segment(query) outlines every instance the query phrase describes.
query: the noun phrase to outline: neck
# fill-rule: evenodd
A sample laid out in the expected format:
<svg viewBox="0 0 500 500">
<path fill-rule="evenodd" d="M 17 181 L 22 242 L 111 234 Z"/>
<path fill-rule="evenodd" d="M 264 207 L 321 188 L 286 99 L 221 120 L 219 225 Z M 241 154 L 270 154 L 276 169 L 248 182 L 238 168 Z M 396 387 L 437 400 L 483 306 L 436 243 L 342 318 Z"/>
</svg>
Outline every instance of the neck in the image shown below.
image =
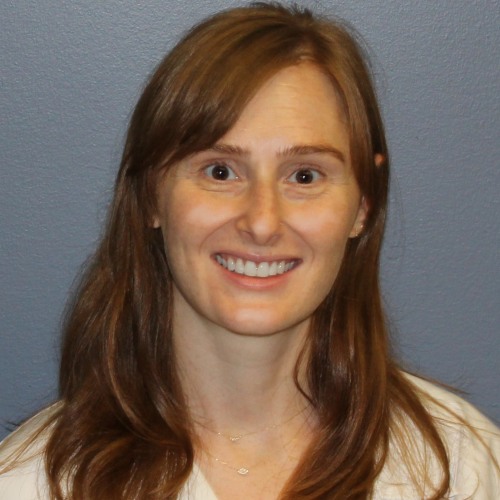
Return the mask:
<svg viewBox="0 0 500 500">
<path fill-rule="evenodd" d="M 306 323 L 287 331 L 265 336 L 235 334 L 214 326 L 210 328 L 205 325 L 186 325 L 176 321 L 174 325 L 174 342 L 181 381 L 193 419 L 217 431 L 226 432 L 249 432 L 284 421 L 306 407 L 307 403 L 295 384 L 293 375 L 298 356 L 303 347 L 308 327 Z M 304 388 L 304 377 L 299 373 L 299 382 Z"/>
</svg>

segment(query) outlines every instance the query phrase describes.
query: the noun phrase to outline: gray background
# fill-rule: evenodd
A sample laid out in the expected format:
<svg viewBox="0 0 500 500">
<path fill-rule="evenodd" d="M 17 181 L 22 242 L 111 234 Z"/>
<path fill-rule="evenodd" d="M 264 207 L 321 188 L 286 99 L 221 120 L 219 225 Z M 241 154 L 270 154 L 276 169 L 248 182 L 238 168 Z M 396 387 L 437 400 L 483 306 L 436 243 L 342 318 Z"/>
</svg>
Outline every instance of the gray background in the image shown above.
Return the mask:
<svg viewBox="0 0 500 500">
<path fill-rule="evenodd" d="M 468 391 L 468 398 L 495 420 L 500 421 L 498 393 L 500 341 L 497 331 L 500 323 L 499 194 L 500 9 L 498 1 L 444 0 L 437 1 L 353 0 L 325 0 L 307 4 L 350 20 L 364 36 L 375 55 L 375 66 L 393 159 L 390 221 L 383 262 L 383 286 L 400 356 L 414 369 Z M 0 3 L 0 426 L 26 415 L 55 396 L 60 319 L 67 295 L 80 265 L 95 246 L 108 203 L 128 118 L 147 74 L 184 29 L 207 14 L 239 2 L 208 0 L 85 1 L 81 0 L 15 0 Z"/>
</svg>

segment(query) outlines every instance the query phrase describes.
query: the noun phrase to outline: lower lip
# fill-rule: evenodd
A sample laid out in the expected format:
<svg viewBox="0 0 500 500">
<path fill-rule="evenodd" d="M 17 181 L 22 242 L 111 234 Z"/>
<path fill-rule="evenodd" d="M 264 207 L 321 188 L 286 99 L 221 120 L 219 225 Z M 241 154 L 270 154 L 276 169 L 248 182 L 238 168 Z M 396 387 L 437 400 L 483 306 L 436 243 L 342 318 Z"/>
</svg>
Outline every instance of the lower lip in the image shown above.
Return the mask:
<svg viewBox="0 0 500 500">
<path fill-rule="evenodd" d="M 235 284 L 241 287 L 261 290 L 262 289 L 273 288 L 282 285 L 288 280 L 288 276 L 296 270 L 300 264 L 296 263 L 292 269 L 284 273 L 266 277 L 252 277 L 234 272 L 230 271 L 219 264 L 218 262 L 214 261 L 215 265 L 222 271 L 225 277 Z"/>
</svg>

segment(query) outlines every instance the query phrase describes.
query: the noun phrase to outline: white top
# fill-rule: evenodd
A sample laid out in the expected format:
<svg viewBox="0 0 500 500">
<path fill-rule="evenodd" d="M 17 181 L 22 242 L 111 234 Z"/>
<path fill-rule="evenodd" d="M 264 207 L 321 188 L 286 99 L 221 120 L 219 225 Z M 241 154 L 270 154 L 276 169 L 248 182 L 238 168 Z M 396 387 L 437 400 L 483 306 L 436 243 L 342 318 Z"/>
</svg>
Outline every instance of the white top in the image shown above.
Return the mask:
<svg viewBox="0 0 500 500">
<path fill-rule="evenodd" d="M 428 408 L 438 424 L 449 452 L 451 469 L 451 491 L 448 498 L 454 500 L 463 500 L 470 498 L 477 500 L 491 500 L 500 498 L 500 475 L 485 447 L 469 428 L 450 416 L 442 409 L 429 402 Z M 43 447 L 47 436 L 42 435 L 37 440 L 26 461 L 11 471 L 0 475 L 0 500 L 48 500 L 47 487 L 42 456 Z M 500 463 L 500 430 L 491 422 L 467 402 L 453 394 L 422 380 L 410 377 L 416 386 L 425 394 L 429 395 L 457 414 L 472 426 L 488 446 L 497 463 Z M 409 478 L 410 474 L 402 465 L 396 445 L 392 444 L 389 458 L 376 482 L 373 500 L 420 500 L 423 493 L 415 491 Z M 38 429 L 52 409 L 48 409 L 32 418 L 0 444 L 0 462 L 21 445 L 28 436 Z M 195 464 L 193 471 L 178 500 L 217 500 L 216 496 L 199 469 Z M 426 452 L 422 443 L 416 442 L 419 454 Z M 417 436 L 409 431 L 408 437 Z"/>
</svg>

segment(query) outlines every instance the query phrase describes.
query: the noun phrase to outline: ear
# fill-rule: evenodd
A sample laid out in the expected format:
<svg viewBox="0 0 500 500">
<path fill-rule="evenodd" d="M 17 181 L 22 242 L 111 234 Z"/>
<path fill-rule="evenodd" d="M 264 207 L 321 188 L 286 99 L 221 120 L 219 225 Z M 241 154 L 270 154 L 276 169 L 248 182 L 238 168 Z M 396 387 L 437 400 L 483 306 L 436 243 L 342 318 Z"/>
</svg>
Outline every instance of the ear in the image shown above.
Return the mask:
<svg viewBox="0 0 500 500">
<path fill-rule="evenodd" d="M 374 156 L 374 162 L 376 167 L 379 168 L 382 166 L 386 159 L 385 156 L 379 153 L 376 153 Z"/>
<path fill-rule="evenodd" d="M 354 238 L 360 236 L 364 228 L 365 223 L 369 210 L 368 202 L 364 196 L 362 196 L 360 202 L 358 210 L 355 221 L 351 230 L 349 237 Z"/>
<path fill-rule="evenodd" d="M 369 206 L 366 197 L 362 196 L 356 219 L 350 234 L 350 238 L 354 238 L 360 236 L 363 231 L 366 219 L 368 215 L 369 211 Z M 374 163 L 376 168 L 380 168 L 384 164 L 385 160 L 385 156 L 377 152 L 374 156 Z"/>
<path fill-rule="evenodd" d="M 151 220 L 151 227 L 155 229 L 161 228 L 160 227 L 160 221 L 158 216 L 156 215 L 154 215 Z"/>
</svg>

